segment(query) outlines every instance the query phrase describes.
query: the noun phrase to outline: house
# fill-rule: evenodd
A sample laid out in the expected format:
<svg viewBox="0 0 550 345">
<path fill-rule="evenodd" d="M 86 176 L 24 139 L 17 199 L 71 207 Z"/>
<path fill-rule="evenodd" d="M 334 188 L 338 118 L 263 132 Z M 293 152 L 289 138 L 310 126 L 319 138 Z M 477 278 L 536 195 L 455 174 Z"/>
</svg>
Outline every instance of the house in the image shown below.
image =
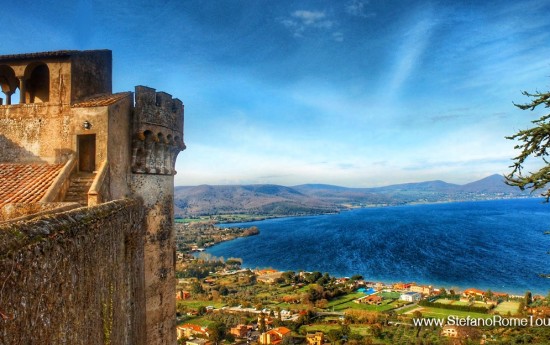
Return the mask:
<svg viewBox="0 0 550 345">
<path fill-rule="evenodd" d="M 252 330 L 252 326 L 248 326 L 243 324 L 240 324 L 236 326 L 231 328 L 230 330 L 230 334 L 231 334 L 238 338 L 244 338 L 247 336 L 248 332 Z"/>
<path fill-rule="evenodd" d="M 269 316 L 264 314 L 264 320 L 266 327 L 268 327 L 272 325 L 274 320 L 270 317 Z M 257 320 L 258 325 L 262 324 L 261 323 L 261 314 L 259 314 Z"/>
<path fill-rule="evenodd" d="M 263 333 L 260 336 L 259 340 L 260 344 L 267 345 L 277 345 L 281 343 L 282 343 L 283 339 L 284 339 L 291 336 L 291 330 L 285 327 L 279 327 Z"/>
<path fill-rule="evenodd" d="M 208 330 L 204 327 L 199 326 L 194 324 L 189 324 L 189 323 L 177 327 L 177 337 L 178 339 L 182 337 L 190 338 L 194 336 L 203 336 L 208 337 L 209 335 Z"/>
<path fill-rule="evenodd" d="M 380 305 L 382 302 L 382 297 L 377 295 L 371 295 L 367 296 L 364 296 L 353 301 L 356 303 L 363 303 L 371 305 Z"/>
<path fill-rule="evenodd" d="M 324 339 L 324 334 L 321 332 L 317 332 L 313 334 L 307 334 L 306 337 L 306 341 L 308 345 L 323 345 Z"/>
<path fill-rule="evenodd" d="M 395 290 L 406 290 L 410 288 L 414 283 L 404 283 L 400 282 L 392 285 L 392 289 Z"/>
<path fill-rule="evenodd" d="M 441 335 L 442 336 L 448 337 L 452 337 L 454 338 L 458 337 L 458 329 L 456 326 L 452 326 L 446 325 L 442 328 Z"/>
<path fill-rule="evenodd" d="M 288 318 L 293 314 L 288 310 L 281 310 L 280 312 L 281 318 Z"/>
<path fill-rule="evenodd" d="M 483 297 L 485 294 L 485 292 L 481 290 L 473 288 L 468 288 L 470 289 L 466 289 L 463 293 L 463 296 L 468 298 L 469 297 Z"/>
<path fill-rule="evenodd" d="M 413 285 L 409 287 L 409 291 L 416 292 L 417 292 L 426 296 L 428 296 L 432 294 L 433 292 L 433 288 L 432 286 L 418 285 Z"/>
<path fill-rule="evenodd" d="M 422 296 L 421 295 L 420 293 L 411 291 L 401 294 L 399 299 L 404 301 L 411 302 L 415 302 L 420 301 Z"/>
<path fill-rule="evenodd" d="M 344 277 L 336 279 L 336 284 L 346 284 L 349 280 L 349 278 L 347 277 Z"/>
<path fill-rule="evenodd" d="M 538 306 L 540 307 L 529 308 L 527 312 L 529 312 L 527 313 L 534 316 L 532 317 L 538 318 L 543 317 L 541 318 L 546 318 L 550 317 L 550 307 L 542 306 Z"/>
<path fill-rule="evenodd" d="M 270 272 L 272 273 L 267 273 L 259 275 L 256 278 L 257 282 L 260 282 L 268 284 L 274 284 L 278 282 L 281 279 L 283 272 Z"/>
<path fill-rule="evenodd" d="M 189 299 L 191 295 L 189 291 L 182 290 L 178 290 L 176 294 L 176 299 L 179 300 L 185 300 Z"/>
</svg>

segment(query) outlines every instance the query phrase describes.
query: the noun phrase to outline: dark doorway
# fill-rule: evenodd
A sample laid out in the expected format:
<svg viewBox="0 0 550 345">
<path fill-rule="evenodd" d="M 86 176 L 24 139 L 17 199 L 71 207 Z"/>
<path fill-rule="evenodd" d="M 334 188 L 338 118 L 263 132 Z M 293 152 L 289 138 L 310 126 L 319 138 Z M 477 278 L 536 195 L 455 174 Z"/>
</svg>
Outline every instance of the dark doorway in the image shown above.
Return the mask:
<svg viewBox="0 0 550 345">
<path fill-rule="evenodd" d="M 78 135 L 78 146 L 79 168 L 79 172 L 91 172 L 95 171 L 96 140 L 96 134 L 91 134 L 89 135 Z"/>
</svg>

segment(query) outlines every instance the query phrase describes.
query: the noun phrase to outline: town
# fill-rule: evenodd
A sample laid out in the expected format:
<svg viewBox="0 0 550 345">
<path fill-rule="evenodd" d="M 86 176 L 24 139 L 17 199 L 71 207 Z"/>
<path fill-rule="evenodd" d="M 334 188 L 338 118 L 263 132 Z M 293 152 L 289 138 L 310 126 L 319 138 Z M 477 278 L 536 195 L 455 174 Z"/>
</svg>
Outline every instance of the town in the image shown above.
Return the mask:
<svg viewBox="0 0 550 345">
<path fill-rule="evenodd" d="M 242 269 L 242 260 L 235 258 L 216 258 L 205 252 L 193 253 L 197 245 L 187 244 L 188 251 L 178 253 L 177 273 L 177 332 L 179 344 L 195 345 L 240 344 L 306 344 L 310 345 L 333 344 L 501 344 L 546 343 L 550 338 L 550 333 L 545 327 L 471 327 L 452 324 L 438 326 L 418 326 L 418 319 L 434 320 L 451 318 L 490 319 L 496 317 L 546 319 L 550 317 L 550 296 L 533 295 L 529 291 L 520 296 L 490 290 L 484 291 L 474 288 L 465 289 L 461 291 L 407 282 L 393 283 L 373 282 L 359 275 L 338 278 L 319 272 L 283 272 L 270 269 Z M 204 237 L 206 227 L 212 232 L 214 225 L 184 225 L 186 231 L 201 229 L 200 243 L 211 245 L 222 240 L 220 236 L 208 239 Z M 244 234 L 246 229 L 239 229 Z M 221 233 L 228 230 L 217 230 Z"/>
</svg>

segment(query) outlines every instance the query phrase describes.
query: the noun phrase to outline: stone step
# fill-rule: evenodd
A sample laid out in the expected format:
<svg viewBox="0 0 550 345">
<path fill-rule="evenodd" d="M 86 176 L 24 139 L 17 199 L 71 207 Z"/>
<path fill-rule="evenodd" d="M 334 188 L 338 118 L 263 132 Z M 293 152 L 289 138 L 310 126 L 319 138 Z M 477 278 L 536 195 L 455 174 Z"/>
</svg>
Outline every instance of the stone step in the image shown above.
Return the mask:
<svg viewBox="0 0 550 345">
<path fill-rule="evenodd" d="M 72 176 L 70 180 L 70 184 L 65 196 L 65 202 L 77 202 L 83 206 L 87 206 L 87 194 L 92 184 L 95 177 L 95 174 L 79 173 Z"/>
</svg>

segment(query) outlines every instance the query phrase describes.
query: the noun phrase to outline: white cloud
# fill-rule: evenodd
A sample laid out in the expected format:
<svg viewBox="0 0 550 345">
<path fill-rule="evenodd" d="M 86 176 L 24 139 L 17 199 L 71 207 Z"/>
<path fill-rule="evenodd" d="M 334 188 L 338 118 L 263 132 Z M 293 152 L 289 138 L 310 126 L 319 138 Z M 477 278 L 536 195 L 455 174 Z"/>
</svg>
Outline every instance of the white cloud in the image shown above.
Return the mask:
<svg viewBox="0 0 550 345">
<path fill-rule="evenodd" d="M 373 12 L 368 12 L 367 10 L 367 6 L 369 3 L 369 1 L 357 0 L 351 0 L 346 4 L 345 9 L 346 13 L 353 16 L 362 17 L 367 18 L 376 16 L 377 15 Z"/>
<path fill-rule="evenodd" d="M 321 30 L 331 30 L 337 23 L 333 20 L 329 19 L 324 11 L 297 10 L 297 11 L 292 12 L 289 18 L 284 18 L 279 20 L 281 24 L 291 31 L 295 37 L 303 37 L 303 35 L 306 31 L 314 29 Z M 339 37 L 343 38 L 341 32 Z"/>
<path fill-rule="evenodd" d="M 437 19 L 433 18 L 432 10 L 421 13 L 421 19 L 415 22 L 405 34 L 404 39 L 396 53 L 395 57 L 396 61 L 390 78 L 388 84 L 387 93 L 390 97 L 395 96 L 402 86 L 407 80 L 411 74 L 413 74 L 425 51 L 430 41 L 430 37 L 434 27 L 438 24 Z"/>
<path fill-rule="evenodd" d="M 292 16 L 298 19 L 305 25 L 310 25 L 314 26 L 319 24 L 326 16 L 325 12 L 317 11 L 298 10 L 294 12 L 293 11 Z"/>
<path fill-rule="evenodd" d="M 340 32 L 334 32 L 332 35 L 333 39 L 338 42 L 343 42 L 344 40 L 344 35 Z"/>
</svg>

